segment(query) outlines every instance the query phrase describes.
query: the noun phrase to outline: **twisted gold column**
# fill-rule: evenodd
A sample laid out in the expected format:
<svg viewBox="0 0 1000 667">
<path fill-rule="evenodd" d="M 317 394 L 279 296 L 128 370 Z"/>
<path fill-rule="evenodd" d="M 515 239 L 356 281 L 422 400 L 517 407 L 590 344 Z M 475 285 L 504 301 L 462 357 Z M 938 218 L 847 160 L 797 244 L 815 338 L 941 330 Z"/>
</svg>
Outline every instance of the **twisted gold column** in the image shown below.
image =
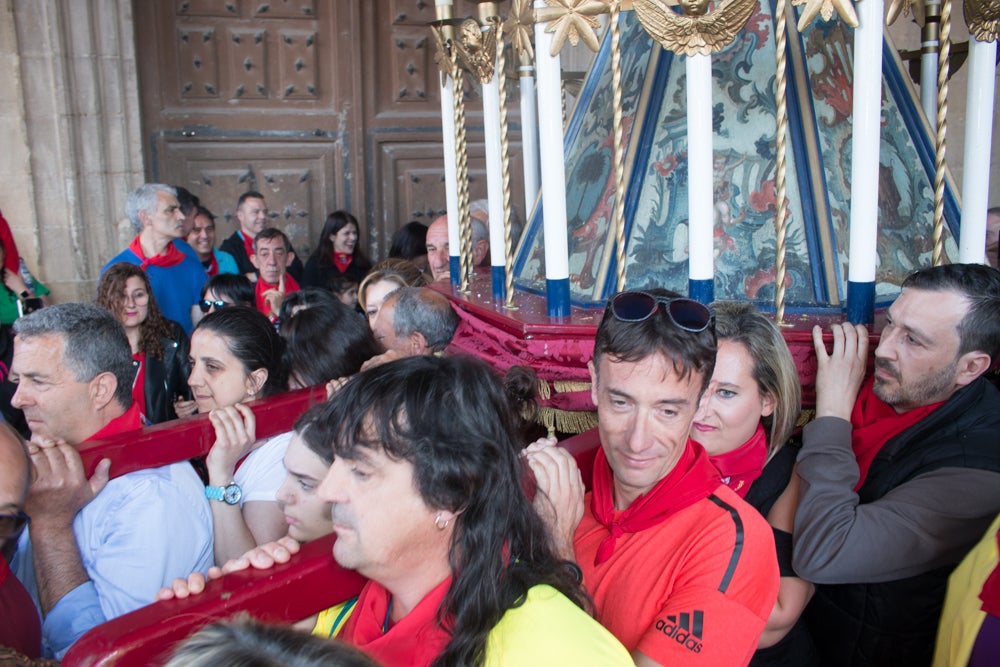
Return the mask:
<svg viewBox="0 0 1000 667">
<path fill-rule="evenodd" d="M 950 39 L 952 0 L 943 0 L 941 8 L 940 31 L 940 44 L 938 72 L 938 90 L 937 103 L 935 178 L 933 226 L 933 245 L 932 264 L 937 267 L 944 262 L 944 204 L 946 141 L 948 104 L 947 99 L 950 68 Z"/>
<path fill-rule="evenodd" d="M 610 21 L 613 110 L 615 199 L 611 228 L 615 236 L 616 260 L 616 291 L 621 291 L 625 288 L 626 272 L 624 204 L 625 206 L 625 154 L 622 117 L 621 55 L 620 42 L 621 34 L 619 22 L 620 10 L 620 0 L 612 0 L 610 4 Z"/>
<path fill-rule="evenodd" d="M 466 292 L 470 291 L 470 283 L 472 271 L 472 256 L 471 225 L 469 219 L 469 183 L 464 94 L 463 84 L 464 76 L 463 71 L 459 64 L 457 51 L 452 49 L 450 53 L 455 111 L 455 139 L 458 193 L 458 205 L 460 244 L 460 291 Z"/>
<path fill-rule="evenodd" d="M 499 94 L 499 111 L 501 147 L 502 180 L 504 249 L 505 302 L 504 307 L 508 309 L 517 309 L 514 304 L 513 247 L 511 217 L 511 204 L 509 138 L 506 80 L 506 60 L 504 34 L 500 17 L 493 17 L 497 27 L 497 71 Z"/>
<path fill-rule="evenodd" d="M 786 93 L 787 81 L 786 47 L 787 25 L 786 20 L 787 0 L 777 0 L 775 41 L 776 45 L 776 126 L 777 130 L 775 187 L 776 191 L 775 246 L 776 253 L 775 268 L 775 320 L 780 327 L 784 322 L 784 314 L 786 302 L 785 277 L 786 273 L 786 242 L 787 224 L 786 175 L 787 165 L 786 161 L 787 103 Z"/>
</svg>

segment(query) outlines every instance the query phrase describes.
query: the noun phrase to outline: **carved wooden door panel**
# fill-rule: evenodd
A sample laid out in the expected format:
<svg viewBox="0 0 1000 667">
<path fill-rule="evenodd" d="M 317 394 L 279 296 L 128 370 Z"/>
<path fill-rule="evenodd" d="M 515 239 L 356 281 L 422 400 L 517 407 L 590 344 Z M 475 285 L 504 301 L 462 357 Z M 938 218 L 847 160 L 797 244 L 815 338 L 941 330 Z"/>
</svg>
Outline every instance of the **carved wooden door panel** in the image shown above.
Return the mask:
<svg viewBox="0 0 1000 667">
<path fill-rule="evenodd" d="M 218 215 L 217 230 L 220 240 L 236 229 L 235 206 L 239 194 L 253 188 L 265 194 L 274 225 L 284 229 L 302 256 L 311 251 L 327 213 L 340 207 L 350 211 L 362 221 L 362 236 L 374 260 L 385 256 L 392 233 L 410 219 L 428 223 L 445 208 L 438 76 L 428 22 L 434 19 L 434 2 L 423 0 L 135 0 L 134 11 L 148 178 L 187 187 Z M 468 84 L 471 197 L 485 197 L 481 104 L 474 84 Z M 519 145 L 512 136 L 512 185 L 520 192 Z M 475 15 L 475 2 L 460 0 L 455 15 Z"/>
</svg>

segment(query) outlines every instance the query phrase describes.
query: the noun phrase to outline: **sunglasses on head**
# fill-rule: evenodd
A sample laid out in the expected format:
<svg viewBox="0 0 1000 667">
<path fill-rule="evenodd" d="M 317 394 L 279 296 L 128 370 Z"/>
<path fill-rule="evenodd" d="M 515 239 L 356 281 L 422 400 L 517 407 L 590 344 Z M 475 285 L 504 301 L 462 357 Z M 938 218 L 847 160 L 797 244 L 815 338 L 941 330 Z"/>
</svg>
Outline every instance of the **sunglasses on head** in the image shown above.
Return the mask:
<svg viewBox="0 0 1000 667">
<path fill-rule="evenodd" d="M 697 301 L 682 297 L 661 297 L 638 291 L 630 291 L 617 294 L 610 299 L 608 307 L 615 318 L 625 322 L 641 322 L 651 317 L 663 305 L 669 318 L 677 327 L 690 332 L 701 332 L 708 328 L 712 320 L 712 316 L 708 307 Z"/>
<path fill-rule="evenodd" d="M 231 305 L 222 300 L 202 300 L 199 304 L 200 309 L 204 313 L 208 313 L 213 306 L 217 309 L 221 309 L 229 305 Z"/>
<path fill-rule="evenodd" d="M 0 539 L 5 540 L 17 537 L 26 525 L 30 523 L 30 517 L 22 511 L 15 514 L 0 514 Z"/>
</svg>

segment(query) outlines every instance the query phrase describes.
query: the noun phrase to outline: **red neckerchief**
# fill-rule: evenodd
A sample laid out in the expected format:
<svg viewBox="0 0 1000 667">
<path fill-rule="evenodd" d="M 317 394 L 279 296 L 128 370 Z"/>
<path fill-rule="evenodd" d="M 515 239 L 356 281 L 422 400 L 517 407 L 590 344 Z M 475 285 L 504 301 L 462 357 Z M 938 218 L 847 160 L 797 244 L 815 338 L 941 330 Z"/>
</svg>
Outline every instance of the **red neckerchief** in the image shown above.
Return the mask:
<svg viewBox="0 0 1000 667">
<path fill-rule="evenodd" d="M 145 408 L 145 402 L 144 381 L 146 369 L 145 356 L 145 352 L 139 352 L 132 355 L 134 361 L 138 362 L 138 368 L 133 385 L 132 390 L 133 404 L 140 406 L 140 412 L 144 414 Z"/>
<path fill-rule="evenodd" d="M 864 483 L 872 463 L 877 454 L 888 441 L 923 419 L 943 404 L 942 402 L 916 408 L 900 414 L 874 394 L 873 388 L 874 378 L 871 378 L 863 385 L 851 415 L 852 432 L 852 448 L 859 468 L 860 478 L 854 490 L 858 491 Z"/>
<path fill-rule="evenodd" d="M 264 293 L 269 290 L 275 290 L 279 289 L 279 285 L 265 282 L 260 276 L 255 284 L 256 306 L 258 310 L 270 318 L 272 322 L 276 319 L 277 313 L 272 314 L 268 305 L 264 297 Z M 291 275 L 287 273 L 285 275 L 285 294 L 286 296 L 300 290 L 299 285 Z"/>
<path fill-rule="evenodd" d="M 767 440 L 763 425 L 759 424 L 751 438 L 738 448 L 729 452 L 709 457 L 710 461 L 722 476 L 722 483 L 728 486 L 742 498 L 745 498 L 750 486 L 761 474 L 767 457 Z"/>
<path fill-rule="evenodd" d="M 248 258 L 253 256 L 255 252 L 253 244 L 254 244 L 254 239 L 244 234 L 241 230 L 236 230 L 243 242 L 245 250 L 247 254 Z"/>
<path fill-rule="evenodd" d="M 993 570 L 985 582 L 979 597 L 983 603 L 981 609 L 991 615 L 996 616 L 1000 616 L 1000 563 Z M 996 540 L 1000 550 L 1000 530 L 997 531 Z"/>
<path fill-rule="evenodd" d="M 438 623 L 438 612 L 453 579 L 449 577 L 426 594 L 413 610 L 397 623 L 385 630 L 390 609 L 391 595 L 386 589 L 374 581 L 369 581 L 362 590 L 352 615 L 346 622 L 338 638 L 358 647 L 387 667 L 421 667 L 429 665 L 441 654 L 451 638 L 451 634 Z"/>
<path fill-rule="evenodd" d="M 720 484 L 719 473 L 712 465 L 701 445 L 689 439 L 680 458 L 671 471 L 647 493 L 636 498 L 627 509 L 619 512 L 614 509 L 613 488 L 613 474 L 602 449 L 598 448 L 594 464 L 591 510 L 597 520 L 609 530 L 609 534 L 599 545 L 595 558 L 595 566 L 607 560 L 613 554 L 616 540 L 625 533 L 639 532 L 659 524 L 675 513 L 709 496 Z"/>
<path fill-rule="evenodd" d="M 133 402 L 132 406 L 124 413 L 118 417 L 112 420 L 97 432 L 83 442 L 87 442 L 108 437 L 133 430 L 139 429 L 143 427 L 139 405 Z"/>
<path fill-rule="evenodd" d="M 211 277 L 217 275 L 219 270 L 218 262 L 214 252 L 210 253 L 210 259 L 206 266 L 204 262 L 202 266 L 205 266 L 207 274 Z"/>
<path fill-rule="evenodd" d="M 141 261 L 141 267 L 144 272 L 148 266 L 153 266 L 167 268 L 175 266 L 181 263 L 184 259 L 185 255 L 175 245 L 172 240 L 168 245 L 165 253 L 148 258 L 145 256 L 140 243 L 139 236 L 136 236 L 130 244 L 129 248 Z"/>
<path fill-rule="evenodd" d="M 353 254 L 333 252 L 333 260 L 334 264 L 341 273 L 345 272 L 351 264 L 353 260 Z"/>
</svg>

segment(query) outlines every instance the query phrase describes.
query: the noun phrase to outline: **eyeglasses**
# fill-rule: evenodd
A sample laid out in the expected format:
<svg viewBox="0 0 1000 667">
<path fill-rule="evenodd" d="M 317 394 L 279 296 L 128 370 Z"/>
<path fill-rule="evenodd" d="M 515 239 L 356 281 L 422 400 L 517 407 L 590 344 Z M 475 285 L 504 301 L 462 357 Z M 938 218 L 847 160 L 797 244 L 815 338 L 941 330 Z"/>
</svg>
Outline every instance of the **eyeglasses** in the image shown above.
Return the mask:
<svg viewBox="0 0 1000 667">
<path fill-rule="evenodd" d="M 656 296 L 640 291 L 627 291 L 614 295 L 607 306 L 616 319 L 626 322 L 641 322 L 651 317 L 659 308 L 662 303 L 666 308 L 666 312 L 672 322 L 681 329 L 691 332 L 701 332 L 708 328 L 712 320 L 711 312 L 705 305 L 692 299 L 680 297 L 674 298 Z"/>
<path fill-rule="evenodd" d="M 202 300 L 199 304 L 200 308 L 203 313 L 208 313 L 214 305 L 215 309 L 221 309 L 227 306 L 232 305 L 222 300 Z"/>
<path fill-rule="evenodd" d="M 0 514 L 0 540 L 7 540 L 19 536 L 24 527 L 30 523 L 30 517 L 22 511 L 15 514 Z"/>
</svg>

